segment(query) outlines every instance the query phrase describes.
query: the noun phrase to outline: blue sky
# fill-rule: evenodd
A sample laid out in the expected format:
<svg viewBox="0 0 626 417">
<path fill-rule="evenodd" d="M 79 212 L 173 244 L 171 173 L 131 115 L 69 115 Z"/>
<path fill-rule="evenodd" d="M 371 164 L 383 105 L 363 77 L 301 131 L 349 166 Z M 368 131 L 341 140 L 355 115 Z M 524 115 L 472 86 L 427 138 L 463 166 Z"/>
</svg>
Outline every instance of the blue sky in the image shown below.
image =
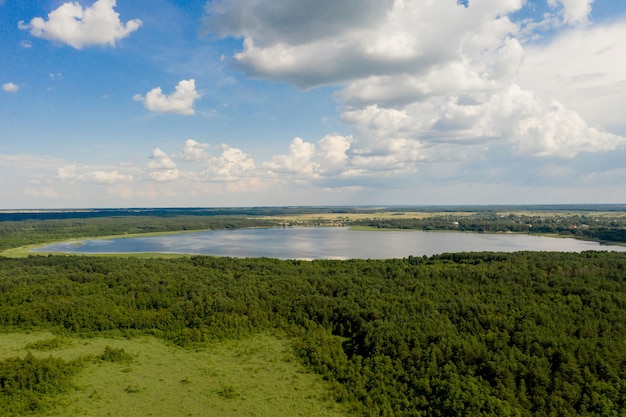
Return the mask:
<svg viewBox="0 0 626 417">
<path fill-rule="evenodd" d="M 462 5 L 453 0 L 319 0 L 315 2 L 280 0 L 151 1 L 127 0 L 36 1 L 0 0 L 0 209 L 94 207 L 416 204 L 626 203 L 626 45 L 626 0 L 472 0 Z"/>
</svg>

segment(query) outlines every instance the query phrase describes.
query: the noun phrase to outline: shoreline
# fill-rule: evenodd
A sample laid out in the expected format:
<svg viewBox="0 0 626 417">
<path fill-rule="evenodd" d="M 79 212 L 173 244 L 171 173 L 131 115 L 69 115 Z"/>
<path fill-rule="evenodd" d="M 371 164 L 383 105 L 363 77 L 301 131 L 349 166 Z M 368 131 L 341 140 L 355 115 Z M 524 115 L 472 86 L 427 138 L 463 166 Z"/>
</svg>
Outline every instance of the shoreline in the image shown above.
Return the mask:
<svg viewBox="0 0 626 417">
<path fill-rule="evenodd" d="M 0 256 L 10 258 L 25 258 L 31 256 L 85 256 L 118 257 L 161 258 L 176 258 L 194 256 L 218 256 L 223 257 L 227 255 L 217 255 L 194 253 L 148 252 L 89 253 L 49 251 L 35 251 L 36 249 L 55 244 L 67 244 L 79 246 L 88 240 L 104 240 L 179 235 L 213 231 L 234 230 L 238 229 L 197 229 L 199 230 L 189 230 L 154 232 L 85 237 L 34 244 L 8 249 L 0 252 Z M 355 232 L 363 231 L 368 232 L 412 232 L 435 233 L 462 233 L 482 235 L 523 235 L 535 237 L 540 237 L 570 239 L 586 242 L 591 242 L 599 244 L 599 249 L 589 249 L 601 251 L 603 246 L 613 246 L 626 247 L 626 243 L 618 242 L 606 242 L 590 239 L 582 239 L 571 236 L 556 234 L 538 234 L 506 231 L 498 232 L 481 232 L 450 230 L 432 230 L 400 228 L 383 228 L 372 226 L 291 225 L 285 226 L 263 227 L 248 227 L 239 229 L 273 228 L 325 228 L 342 227 Z"/>
</svg>

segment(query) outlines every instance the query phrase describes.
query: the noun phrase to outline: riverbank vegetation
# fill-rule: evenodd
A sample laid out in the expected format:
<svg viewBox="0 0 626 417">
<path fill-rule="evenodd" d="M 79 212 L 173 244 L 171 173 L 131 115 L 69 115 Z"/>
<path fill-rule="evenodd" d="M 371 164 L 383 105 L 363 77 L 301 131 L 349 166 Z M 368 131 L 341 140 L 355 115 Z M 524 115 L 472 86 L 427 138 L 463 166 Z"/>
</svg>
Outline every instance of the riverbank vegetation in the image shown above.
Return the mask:
<svg viewBox="0 0 626 417">
<path fill-rule="evenodd" d="M 99 237 L 185 231 L 227 229 L 253 227 L 325 226 L 364 227 L 378 229 L 397 229 L 459 231 L 482 233 L 519 233 L 562 236 L 608 243 L 626 243 L 626 210 L 621 206 L 531 206 L 525 207 L 493 206 L 473 207 L 429 207 L 362 208 L 356 207 L 213 209 L 152 209 L 130 210 L 71 211 L 0 213 L 0 250 L 78 238 Z"/>
<path fill-rule="evenodd" d="M 94 395 L 93 404 L 103 404 L 83 380 L 93 366 L 133 375 L 143 366 L 154 366 L 138 344 L 122 345 L 115 340 L 141 341 L 148 337 L 171 345 L 170 356 L 201 352 L 223 343 L 244 346 L 268 346 L 264 368 L 280 367 L 287 357 L 322 377 L 329 397 L 353 416 L 527 416 L 624 415 L 626 400 L 626 254 L 605 252 L 563 253 L 522 252 L 509 254 L 469 253 L 387 260 L 305 261 L 218 258 L 201 256 L 166 259 L 72 256 L 45 256 L 18 259 L 0 258 L 0 327 L 6 335 L 50 332 L 48 337 L 24 343 L 15 355 L 0 356 L 0 407 L 14 415 L 68 415 L 70 408 L 53 413 L 54 399 Z M 243 401 L 252 389 L 268 381 L 251 379 L 255 372 L 252 366 L 247 377 L 220 380 L 211 390 L 217 402 L 202 403 L 205 415 L 221 415 L 218 407 Z M 115 395 L 152 398 L 157 382 L 126 382 Z M 177 375 L 176 389 L 184 387 L 192 397 L 202 377 L 215 381 L 215 375 Z M 82 340 L 105 339 L 93 352 L 71 357 L 61 356 Z M 271 341 L 275 336 L 284 341 L 280 348 Z"/>
</svg>

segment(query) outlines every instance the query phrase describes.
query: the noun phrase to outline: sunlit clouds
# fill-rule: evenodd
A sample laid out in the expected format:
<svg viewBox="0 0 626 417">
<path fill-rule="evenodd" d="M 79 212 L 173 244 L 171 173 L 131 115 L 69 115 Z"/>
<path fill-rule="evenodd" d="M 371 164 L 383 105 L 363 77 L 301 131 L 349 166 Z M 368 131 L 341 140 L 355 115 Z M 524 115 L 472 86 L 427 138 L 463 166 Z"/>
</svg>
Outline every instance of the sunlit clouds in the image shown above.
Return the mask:
<svg viewBox="0 0 626 417">
<path fill-rule="evenodd" d="M 626 194 L 624 164 L 626 150 L 626 7 L 622 4 L 577 0 L 435 0 L 322 0 L 314 2 L 283 0 L 194 0 L 187 2 L 159 0 L 157 8 L 135 0 L 92 0 L 80 2 L 60 1 L 46 9 L 41 4 L 3 3 L 2 27 L 12 28 L 0 47 L 7 58 L 0 93 L 0 162 L 0 199 L 17 206 L 76 205 L 145 205 L 446 204 L 621 202 Z"/>
<path fill-rule="evenodd" d="M 259 14 L 235 13 L 243 7 L 240 2 L 223 0 L 209 3 L 207 25 L 222 35 L 244 36 L 244 47 L 233 56 L 244 70 L 253 76 L 283 80 L 305 88 L 327 84 L 342 86 L 336 96 L 345 104 L 341 119 L 355 129 L 354 153 L 359 153 L 359 148 L 400 149 L 391 142 L 413 141 L 415 149 L 446 141 L 472 146 L 477 142 L 508 143 L 512 154 L 540 157 L 549 156 L 572 157 L 581 152 L 596 152 L 614 149 L 624 144 L 624 137 L 588 124 L 576 110 L 567 107 L 554 92 L 521 88 L 517 75 L 524 70 L 527 55 L 520 23 L 512 21 L 508 15 L 525 7 L 522 1 L 472 1 L 467 8 L 452 2 L 385 2 L 376 6 L 379 16 L 372 19 L 369 7 L 346 9 L 343 1 L 333 5 L 342 12 L 329 17 L 327 8 L 315 7 L 309 10 L 310 17 L 319 24 L 304 26 L 305 35 L 293 37 L 290 23 L 282 19 L 284 10 L 279 12 L 265 1 L 255 2 L 248 7 L 264 12 Z M 550 1 L 549 5 L 565 24 L 585 23 L 591 10 L 591 1 Z M 584 28 L 568 34 L 583 41 L 590 35 Z M 289 166 L 294 156 L 280 156 L 277 165 Z M 574 50 L 566 59 L 581 59 Z M 346 24 L 339 27 L 333 19 L 340 19 Z M 231 12 L 230 20 L 219 18 Z M 426 149 L 421 156 L 431 159 Z M 552 75 L 544 72 L 538 79 Z"/>
<path fill-rule="evenodd" d="M 569 24 L 579 24 L 587 22 L 589 14 L 591 13 L 593 0 L 548 0 L 548 5 L 553 8 L 557 8 L 561 5 L 563 9 L 558 12 L 562 18 L 564 23 Z"/>
<path fill-rule="evenodd" d="M 165 152 L 158 148 L 155 148 L 150 158 L 151 159 L 147 166 L 151 178 L 158 181 L 171 181 L 176 180 L 179 176 L 179 170 L 177 169 L 177 165 Z"/>
<path fill-rule="evenodd" d="M 199 161 L 204 160 L 209 158 L 211 156 L 207 153 L 207 149 L 211 146 L 206 143 L 200 143 L 192 139 L 187 139 L 179 156 L 182 160 L 193 161 Z"/>
<path fill-rule="evenodd" d="M 149 110 L 153 112 L 172 113 L 186 115 L 193 115 L 195 112 L 193 107 L 195 101 L 202 96 L 196 91 L 194 79 L 180 81 L 175 88 L 175 91 L 168 95 L 163 94 L 161 88 L 157 87 L 151 90 L 144 96 L 138 94 L 132 97 L 134 100 L 143 102 L 144 106 Z"/>
<path fill-rule="evenodd" d="M 2 87 L 5 92 L 14 93 L 15 93 L 20 90 L 20 86 L 12 82 L 8 82 L 3 84 Z"/>
<path fill-rule="evenodd" d="M 81 49 L 86 46 L 105 45 L 114 46 L 120 40 L 128 36 L 139 28 L 142 23 L 140 19 L 132 19 L 125 23 L 121 22 L 118 14 L 114 9 L 116 5 L 116 0 L 97 0 L 92 6 L 84 8 L 77 2 L 66 2 L 48 14 L 48 19 L 37 17 L 33 18 L 29 23 L 19 22 L 19 28 L 30 32 L 32 36 L 49 40 L 65 43 L 77 49 Z"/>
</svg>

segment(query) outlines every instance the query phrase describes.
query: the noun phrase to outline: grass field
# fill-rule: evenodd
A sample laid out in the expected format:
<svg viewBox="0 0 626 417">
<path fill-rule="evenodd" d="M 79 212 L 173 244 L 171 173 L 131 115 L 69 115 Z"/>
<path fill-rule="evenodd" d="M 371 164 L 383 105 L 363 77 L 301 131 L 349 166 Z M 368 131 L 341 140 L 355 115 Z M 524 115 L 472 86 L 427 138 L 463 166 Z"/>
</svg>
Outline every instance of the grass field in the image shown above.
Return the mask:
<svg viewBox="0 0 626 417">
<path fill-rule="evenodd" d="M 33 417 L 72 416 L 158 416 L 162 417 L 199 416 L 227 417 L 232 416 L 319 416 L 338 417 L 350 414 L 330 399 L 329 386 L 318 376 L 306 372 L 294 357 L 287 340 L 264 334 L 242 340 L 231 340 L 208 345 L 192 350 L 170 345 L 154 337 L 122 338 L 80 338 L 58 337 L 46 332 L 0 334 L 0 360 L 15 356 L 23 357 L 29 352 L 36 356 L 54 356 L 69 360 L 81 357 L 102 355 L 106 347 L 125 350 L 131 360 L 122 362 L 91 361 L 74 379 L 74 389 L 49 401 L 51 409 L 28 415 Z"/>
</svg>

